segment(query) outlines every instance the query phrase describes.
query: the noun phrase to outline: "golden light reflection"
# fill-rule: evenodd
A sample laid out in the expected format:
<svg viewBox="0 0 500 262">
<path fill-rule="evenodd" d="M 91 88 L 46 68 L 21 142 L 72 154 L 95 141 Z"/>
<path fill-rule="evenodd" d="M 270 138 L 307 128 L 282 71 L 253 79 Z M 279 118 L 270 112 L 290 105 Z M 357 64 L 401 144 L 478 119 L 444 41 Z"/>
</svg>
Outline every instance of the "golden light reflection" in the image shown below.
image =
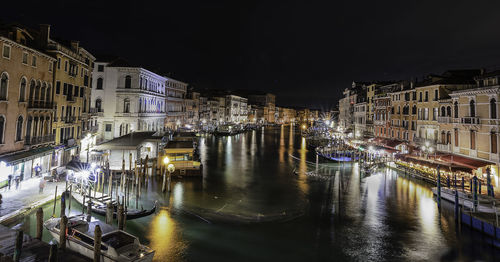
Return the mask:
<svg viewBox="0 0 500 262">
<path fill-rule="evenodd" d="M 151 222 L 150 229 L 147 237 L 150 243 L 149 246 L 156 251 L 155 252 L 154 261 L 177 261 L 182 260 L 182 256 L 187 245 L 181 238 L 180 231 L 177 224 L 171 217 L 167 209 L 161 209 Z"/>
<path fill-rule="evenodd" d="M 282 164 L 284 161 L 285 146 L 284 137 L 284 127 L 285 126 L 281 125 L 280 139 L 279 154 L 279 160 Z"/>
</svg>

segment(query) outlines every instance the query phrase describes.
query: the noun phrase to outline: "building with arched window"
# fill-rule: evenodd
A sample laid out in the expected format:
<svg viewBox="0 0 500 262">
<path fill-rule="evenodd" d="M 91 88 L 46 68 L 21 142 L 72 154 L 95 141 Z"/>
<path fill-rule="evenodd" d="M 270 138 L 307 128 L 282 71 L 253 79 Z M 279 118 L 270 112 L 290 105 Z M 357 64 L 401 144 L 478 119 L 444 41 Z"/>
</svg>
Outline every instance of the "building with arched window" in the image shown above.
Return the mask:
<svg viewBox="0 0 500 262">
<path fill-rule="evenodd" d="M 34 166 L 40 165 L 43 174 L 47 174 L 52 167 L 51 158 L 53 151 L 54 137 L 50 128 L 53 123 L 52 119 L 54 111 L 52 102 L 53 68 L 56 59 L 39 48 L 39 39 L 35 38 L 33 33 L 26 29 L 19 26 L 4 27 L 0 34 L 0 47 L 2 55 L 0 59 L 0 165 L 5 165 L 7 172 L 0 172 L 0 183 L 4 182 L 10 174 L 23 180 L 34 177 Z M 36 116 L 37 122 L 33 121 Z M 26 121 L 31 118 L 31 122 Z"/>
<path fill-rule="evenodd" d="M 123 59 L 114 57 L 104 57 L 97 59 L 93 73 L 93 77 L 97 82 L 100 78 L 102 82 L 102 89 L 94 88 L 91 97 L 93 111 L 99 112 L 97 119 L 98 133 L 98 140 L 105 141 L 125 135 L 137 131 L 164 131 L 166 111 L 165 90 L 165 84 L 166 78 L 143 68 L 131 65 Z M 102 101 L 101 107 L 97 108 L 96 101 Z"/>
</svg>

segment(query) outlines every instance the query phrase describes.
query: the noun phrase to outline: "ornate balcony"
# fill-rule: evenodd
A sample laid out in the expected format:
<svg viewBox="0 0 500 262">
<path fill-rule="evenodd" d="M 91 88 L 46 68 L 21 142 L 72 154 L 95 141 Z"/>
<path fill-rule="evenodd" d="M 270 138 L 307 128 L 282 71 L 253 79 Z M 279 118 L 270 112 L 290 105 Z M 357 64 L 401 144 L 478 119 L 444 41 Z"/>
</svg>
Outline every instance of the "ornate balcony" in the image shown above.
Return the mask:
<svg viewBox="0 0 500 262">
<path fill-rule="evenodd" d="M 54 142 L 55 136 L 54 134 L 50 134 L 52 135 L 38 136 L 33 137 L 29 136 L 26 136 L 25 139 L 25 145 L 29 145 L 31 146 Z"/>
<path fill-rule="evenodd" d="M 54 108 L 54 104 L 53 102 L 37 101 L 30 101 L 28 104 L 28 109 L 34 110 L 47 109 L 52 109 Z"/>
<path fill-rule="evenodd" d="M 461 124 L 478 125 L 480 124 L 480 118 L 476 117 L 462 117 L 460 121 Z"/>
<path fill-rule="evenodd" d="M 440 116 L 438 118 L 438 123 L 452 123 L 452 121 L 450 117 L 446 117 Z"/>
</svg>

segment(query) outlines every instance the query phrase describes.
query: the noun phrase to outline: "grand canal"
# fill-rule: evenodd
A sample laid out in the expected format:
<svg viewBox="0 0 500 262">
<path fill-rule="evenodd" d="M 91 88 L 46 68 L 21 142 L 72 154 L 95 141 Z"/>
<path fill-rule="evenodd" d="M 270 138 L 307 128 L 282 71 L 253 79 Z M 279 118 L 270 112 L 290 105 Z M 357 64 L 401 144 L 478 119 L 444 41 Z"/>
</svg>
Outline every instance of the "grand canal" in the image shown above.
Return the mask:
<svg viewBox="0 0 500 262">
<path fill-rule="evenodd" d="M 150 183 L 148 192 L 142 193 L 141 202 L 145 208 L 154 200 L 159 200 L 163 208 L 151 216 L 127 222 L 126 230 L 138 236 L 156 251 L 156 261 L 373 261 L 400 260 L 420 261 L 425 260 L 464 261 L 477 259 L 490 260 L 500 257 L 499 251 L 489 247 L 482 238 L 465 229 L 458 231 L 454 221 L 452 207 L 444 202 L 440 211 L 435 202 L 429 185 L 398 175 L 393 170 L 382 169 L 368 177 L 360 177 L 357 164 L 320 163 L 316 168 L 314 154 L 300 135 L 288 127 L 277 127 L 254 131 L 231 137 L 201 137 L 200 150 L 204 168 L 204 178 L 174 180 L 171 194 L 162 194 L 158 182 Z M 33 236 L 35 224 L 34 214 L 17 222 Z M 327 178 L 307 177 L 304 172 L 316 169 Z M 52 214 L 52 205 L 46 205 L 43 212 L 47 218 Z M 81 212 L 81 207 L 73 201 L 71 213 Z M 50 241 L 49 233 L 44 231 L 44 240 Z M 294 174 L 293 169 L 299 170 L 299 175 Z"/>
</svg>

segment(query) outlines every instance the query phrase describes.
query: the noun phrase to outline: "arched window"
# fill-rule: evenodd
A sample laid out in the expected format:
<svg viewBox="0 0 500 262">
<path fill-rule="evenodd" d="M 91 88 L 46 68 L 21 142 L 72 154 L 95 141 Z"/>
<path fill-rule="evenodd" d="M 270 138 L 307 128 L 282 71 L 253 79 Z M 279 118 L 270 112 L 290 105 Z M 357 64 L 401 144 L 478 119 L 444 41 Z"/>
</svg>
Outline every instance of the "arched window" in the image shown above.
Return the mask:
<svg viewBox="0 0 500 262">
<path fill-rule="evenodd" d="M 101 107 L 102 101 L 99 97 L 98 99 L 96 99 L 95 103 L 95 107 L 97 111 L 97 112 L 101 112 Z"/>
<path fill-rule="evenodd" d="M 451 117 L 451 106 L 448 106 L 447 109 L 447 115 L 445 116 Z"/>
<path fill-rule="evenodd" d="M 124 101 L 124 111 L 122 112 L 126 113 L 130 113 L 130 99 L 126 98 Z"/>
<path fill-rule="evenodd" d="M 0 82 L 0 100 L 7 100 L 8 80 L 9 81 L 8 77 L 6 73 L 4 73 L 1 75 Z"/>
<path fill-rule="evenodd" d="M 41 89 L 40 101 L 44 101 L 45 97 L 46 88 L 46 84 L 44 82 Z"/>
<path fill-rule="evenodd" d="M 455 101 L 454 106 L 454 118 L 458 118 L 459 113 L 457 112 L 459 111 L 458 108 L 458 103 L 459 102 Z"/>
<path fill-rule="evenodd" d="M 35 89 L 35 94 L 34 101 L 37 102 L 39 101 L 40 91 L 40 82 L 38 81 L 36 86 Z"/>
<path fill-rule="evenodd" d="M 26 78 L 23 77 L 21 80 L 20 86 L 19 97 L 19 102 L 24 102 L 25 100 L 25 95 L 26 87 L 27 83 Z"/>
<path fill-rule="evenodd" d="M 441 116 L 444 116 L 442 117 L 446 116 L 446 111 L 445 107 L 441 107 Z"/>
<path fill-rule="evenodd" d="M 19 116 L 17 120 L 16 129 L 16 141 L 21 141 L 22 139 L 22 135 L 23 121 L 23 117 L 21 116 Z"/>
<path fill-rule="evenodd" d="M 131 76 L 129 75 L 128 74 L 125 78 L 125 88 L 131 88 Z"/>
<path fill-rule="evenodd" d="M 36 85 L 34 80 L 32 80 L 30 84 L 29 98 L 28 99 L 29 103 L 32 103 L 33 102 L 33 98 L 35 90 L 35 85 Z"/>
<path fill-rule="evenodd" d="M 96 89 L 101 90 L 103 89 L 103 80 L 102 78 L 98 78 L 97 81 Z"/>
<path fill-rule="evenodd" d="M 491 119 L 496 119 L 497 117 L 497 110 L 496 101 L 493 97 L 490 101 L 490 115 Z"/>
<path fill-rule="evenodd" d="M 45 101 L 48 103 L 49 102 L 51 102 L 51 86 L 50 83 L 47 87 L 46 92 L 46 97 Z"/>
<path fill-rule="evenodd" d="M 6 120 L 5 122 L 5 118 L 4 116 L 0 116 L 0 144 L 3 144 L 4 142 L 4 138 L 5 124 Z"/>
<path fill-rule="evenodd" d="M 470 117 L 475 117 L 475 102 L 476 101 L 472 100 L 470 102 Z"/>
</svg>

